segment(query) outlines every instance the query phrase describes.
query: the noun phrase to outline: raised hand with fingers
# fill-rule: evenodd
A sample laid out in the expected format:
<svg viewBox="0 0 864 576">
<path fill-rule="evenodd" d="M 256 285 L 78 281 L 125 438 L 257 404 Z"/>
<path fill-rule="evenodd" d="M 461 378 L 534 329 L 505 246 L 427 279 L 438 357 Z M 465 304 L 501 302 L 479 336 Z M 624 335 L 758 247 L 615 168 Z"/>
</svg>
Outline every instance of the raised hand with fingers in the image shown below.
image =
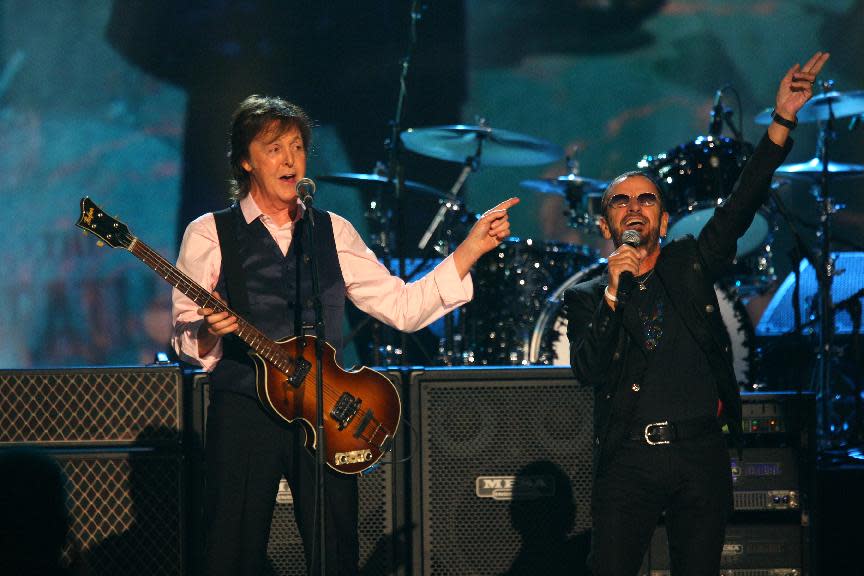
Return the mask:
<svg viewBox="0 0 864 576">
<path fill-rule="evenodd" d="M 796 64 L 789 69 L 781 81 L 777 93 L 775 102 L 774 119 L 768 130 L 770 139 L 779 145 L 783 145 L 788 135 L 789 130 L 797 124 L 797 113 L 813 95 L 813 86 L 818 75 L 830 56 L 827 52 L 816 52 L 803 66 Z"/>
<path fill-rule="evenodd" d="M 500 203 L 483 214 L 473 226 L 464 240 L 457 248 L 453 255 L 456 266 L 461 278 L 468 274 L 471 268 L 482 255 L 497 247 L 502 241 L 510 235 L 510 229 L 508 209 L 520 202 L 519 198 L 513 197 Z"/>
</svg>

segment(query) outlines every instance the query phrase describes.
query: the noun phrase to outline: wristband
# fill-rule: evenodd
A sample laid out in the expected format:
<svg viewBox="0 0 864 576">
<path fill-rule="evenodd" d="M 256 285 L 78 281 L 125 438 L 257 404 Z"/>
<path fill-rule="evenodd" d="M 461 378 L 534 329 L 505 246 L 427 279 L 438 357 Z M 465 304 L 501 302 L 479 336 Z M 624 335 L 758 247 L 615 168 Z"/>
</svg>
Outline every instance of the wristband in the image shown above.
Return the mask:
<svg viewBox="0 0 864 576">
<path fill-rule="evenodd" d="M 604 290 L 604 294 L 606 298 L 607 298 L 612 302 L 616 303 L 618 302 L 618 298 L 617 297 L 610 294 L 609 290 L 609 286 L 607 285 Z"/>
<path fill-rule="evenodd" d="M 797 118 L 794 121 L 786 119 L 778 114 L 775 108 L 771 114 L 772 121 L 790 130 L 794 130 L 797 126 L 798 123 Z"/>
</svg>

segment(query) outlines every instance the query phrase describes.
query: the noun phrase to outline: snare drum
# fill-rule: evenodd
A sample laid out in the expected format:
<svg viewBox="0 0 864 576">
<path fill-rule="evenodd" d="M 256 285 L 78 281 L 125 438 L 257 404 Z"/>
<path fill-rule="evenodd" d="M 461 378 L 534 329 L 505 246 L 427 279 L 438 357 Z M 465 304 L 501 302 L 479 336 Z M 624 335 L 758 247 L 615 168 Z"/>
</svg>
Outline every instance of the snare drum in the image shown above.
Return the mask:
<svg viewBox="0 0 864 576">
<path fill-rule="evenodd" d="M 571 287 L 599 276 L 605 270 L 606 262 L 598 262 L 574 275 L 554 291 L 537 320 L 530 340 L 529 351 L 529 358 L 532 364 L 563 365 L 570 365 L 570 351 L 567 329 L 568 320 L 563 305 L 563 293 Z M 734 290 L 715 284 L 715 289 L 722 318 L 732 343 L 733 367 L 740 386 L 748 386 L 755 375 L 756 354 L 755 349 L 755 332 L 747 310 Z"/>
<path fill-rule="evenodd" d="M 724 137 L 706 136 L 679 146 L 664 154 L 643 157 L 637 166 L 657 176 L 664 186 L 663 204 L 670 217 L 667 238 L 673 240 L 688 234 L 697 236 L 719 205 L 728 197 L 744 165 L 754 150 L 750 144 Z M 759 212 L 754 219 L 753 224 L 738 241 L 738 257 L 758 252 L 768 241 L 772 227 L 766 212 Z"/>
<path fill-rule="evenodd" d="M 586 247 L 554 242 L 540 242 L 529 239 L 509 238 L 496 249 L 486 254 L 479 260 L 474 269 L 475 299 L 465 307 L 465 326 L 463 363 L 487 365 L 528 365 L 528 348 L 536 319 L 545 306 L 550 293 L 579 270 L 597 261 L 596 253 Z"/>
</svg>

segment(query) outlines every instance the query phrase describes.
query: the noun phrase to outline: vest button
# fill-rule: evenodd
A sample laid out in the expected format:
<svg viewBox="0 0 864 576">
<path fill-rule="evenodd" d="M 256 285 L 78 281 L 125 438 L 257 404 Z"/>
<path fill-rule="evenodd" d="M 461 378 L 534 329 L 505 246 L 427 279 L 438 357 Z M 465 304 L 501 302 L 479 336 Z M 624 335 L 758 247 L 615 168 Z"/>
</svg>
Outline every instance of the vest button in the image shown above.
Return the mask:
<svg viewBox="0 0 864 576">
<path fill-rule="evenodd" d="M 613 355 L 613 360 L 617 360 L 616 361 L 620 358 L 620 353 L 616 351 Z"/>
<path fill-rule="evenodd" d="M 303 258 L 303 260 L 305 264 L 309 264 L 311 261 L 311 257 L 308 255 L 304 255 Z"/>
<path fill-rule="evenodd" d="M 705 306 L 705 310 L 707 314 L 713 313 L 715 309 L 713 305 L 711 304 L 709 304 Z"/>
<path fill-rule="evenodd" d="M 633 383 L 631 386 L 631 388 L 633 392 L 639 392 L 641 388 L 639 384 L 637 383 Z"/>
</svg>

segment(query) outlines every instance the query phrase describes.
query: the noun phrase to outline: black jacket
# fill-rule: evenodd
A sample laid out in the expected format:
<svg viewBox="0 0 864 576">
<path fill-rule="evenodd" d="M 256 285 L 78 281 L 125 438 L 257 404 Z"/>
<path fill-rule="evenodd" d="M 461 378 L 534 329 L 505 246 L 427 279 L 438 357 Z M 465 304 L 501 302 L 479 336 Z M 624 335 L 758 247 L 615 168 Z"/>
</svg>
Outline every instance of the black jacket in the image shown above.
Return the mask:
<svg viewBox="0 0 864 576">
<path fill-rule="evenodd" d="M 729 337 L 720 314 L 714 283 L 729 267 L 736 256 L 737 240 L 749 228 L 757 211 L 770 194 L 770 184 L 775 169 L 783 162 L 792 144 L 791 138 L 784 147 L 777 146 L 765 135 L 744 168 L 729 198 L 706 224 L 698 238 L 687 236 L 663 246 L 655 267 L 655 274 L 662 284 L 681 319 L 709 360 L 724 408 L 722 417 L 739 445 L 741 438 L 741 398 L 733 368 Z M 595 473 L 608 459 L 635 424 L 632 417 L 639 395 L 623 377 L 631 336 L 622 326 L 622 308 L 612 311 L 604 301 L 603 292 L 608 283 L 608 274 L 573 287 L 565 293 L 572 369 L 581 383 L 594 386 Z"/>
</svg>

